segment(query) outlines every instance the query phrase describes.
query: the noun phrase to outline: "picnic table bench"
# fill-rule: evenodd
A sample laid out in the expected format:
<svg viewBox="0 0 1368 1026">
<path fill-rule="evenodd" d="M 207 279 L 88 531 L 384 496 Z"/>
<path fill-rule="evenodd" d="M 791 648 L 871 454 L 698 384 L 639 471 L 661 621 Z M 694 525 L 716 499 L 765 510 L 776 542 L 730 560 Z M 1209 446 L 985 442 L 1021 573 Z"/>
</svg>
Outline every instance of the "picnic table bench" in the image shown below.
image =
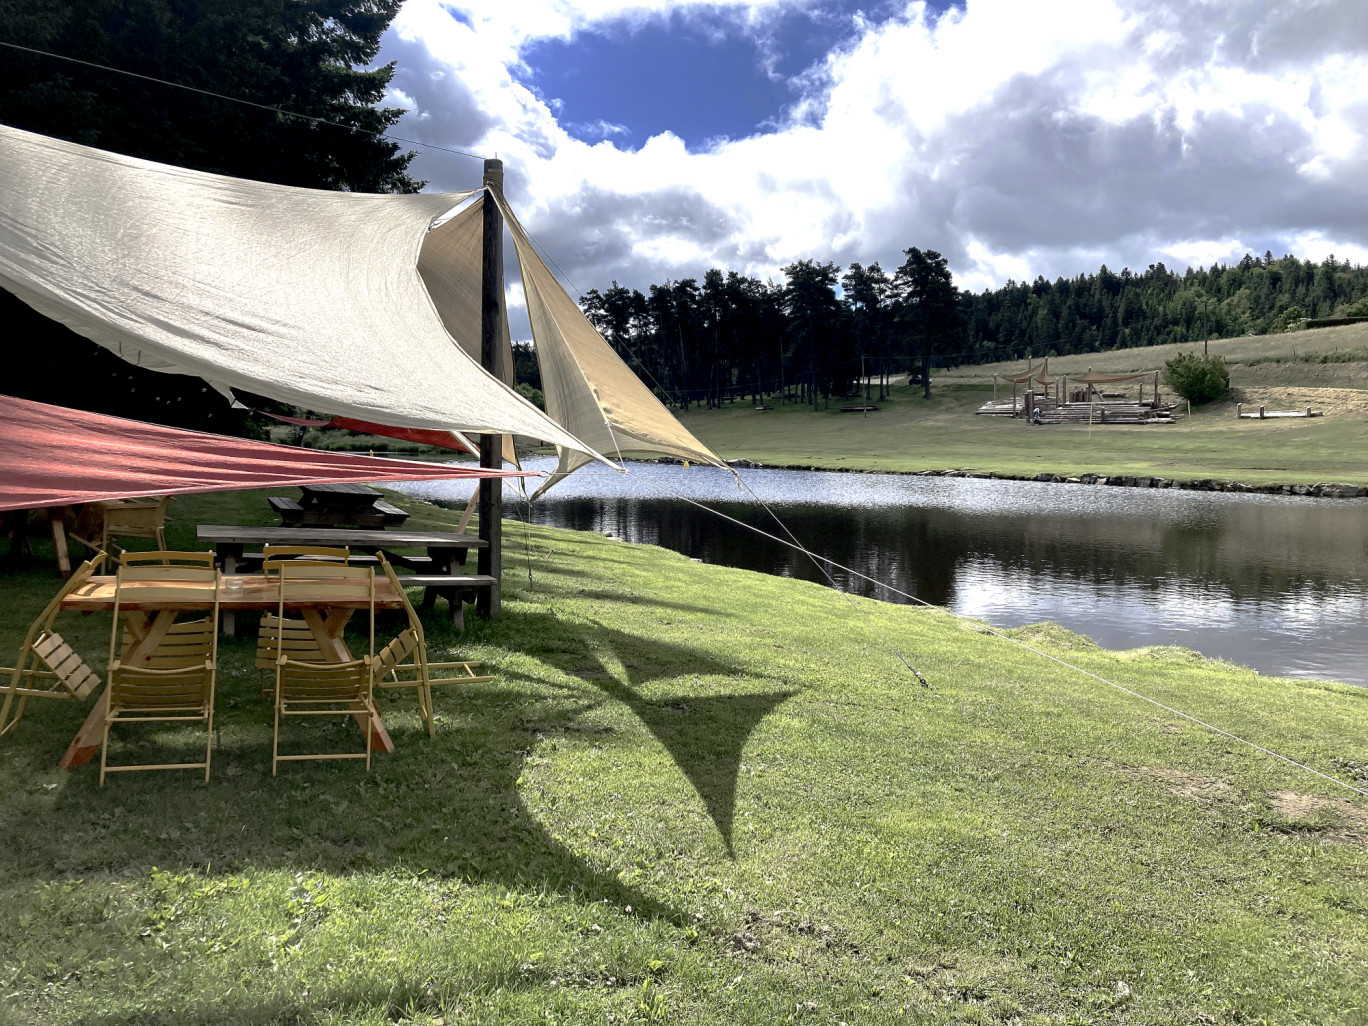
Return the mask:
<svg viewBox="0 0 1368 1026">
<path fill-rule="evenodd" d="M 214 548 L 224 574 L 238 573 L 245 564 L 255 564 L 261 558 L 259 553 L 245 553 L 246 546 L 278 545 L 312 545 L 346 547 L 362 554 L 361 561 L 382 551 L 393 565 L 415 573 L 402 579 L 406 585 L 424 588 L 423 606 L 431 609 L 437 596 L 448 598 L 452 623 L 463 629 L 463 605 L 467 596 L 473 597 L 477 589 L 498 589 L 499 579 L 488 575 L 466 575 L 461 573 L 470 549 L 486 548 L 489 542 L 474 536 L 456 532 L 274 526 L 198 525 L 198 540 Z M 221 616 L 226 632 L 235 628 L 231 612 L 224 610 Z M 397 550 L 423 548 L 425 555 L 407 554 Z"/>
<path fill-rule="evenodd" d="M 362 483 L 300 485 L 302 496 L 299 501 L 287 497 L 273 496 L 266 500 L 287 526 L 317 527 L 354 527 L 366 529 L 383 528 L 402 525 L 410 514 L 382 498 L 383 493 Z"/>
</svg>

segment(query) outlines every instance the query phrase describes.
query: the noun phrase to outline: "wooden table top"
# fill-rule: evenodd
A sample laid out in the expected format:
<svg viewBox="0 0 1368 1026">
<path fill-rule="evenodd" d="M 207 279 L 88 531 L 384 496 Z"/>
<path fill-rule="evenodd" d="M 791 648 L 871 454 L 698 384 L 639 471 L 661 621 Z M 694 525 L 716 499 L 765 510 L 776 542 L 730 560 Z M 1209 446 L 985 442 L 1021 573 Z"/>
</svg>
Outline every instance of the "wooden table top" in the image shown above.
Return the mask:
<svg viewBox="0 0 1368 1026">
<path fill-rule="evenodd" d="M 196 530 L 199 541 L 212 543 L 329 545 L 379 549 L 413 547 L 448 548 L 485 548 L 489 543 L 478 537 L 460 533 L 434 531 L 277 526 L 265 527 L 225 525 L 199 525 Z"/>
<path fill-rule="evenodd" d="M 224 586 L 219 589 L 220 611 L 266 611 L 278 608 L 280 599 L 278 578 L 257 574 L 225 576 L 224 581 L 242 582 L 241 591 Z M 192 610 L 209 609 L 212 605 L 212 587 L 206 584 L 179 585 L 202 593 L 204 597 L 172 601 L 160 597 L 139 602 L 138 592 L 164 592 L 167 584 L 156 581 L 131 581 L 124 584 L 120 610 Z M 95 576 L 63 599 L 62 610 L 89 612 L 113 610 L 115 601 L 115 576 Z M 314 607 L 365 609 L 366 601 L 342 599 L 326 593 L 321 597 L 310 597 L 307 581 L 297 581 L 292 584 L 292 596 L 286 603 L 287 608 Z M 375 580 L 375 608 L 402 608 L 403 600 L 385 576 Z M 336 588 L 336 581 L 328 583 L 330 591 Z"/>
<path fill-rule="evenodd" d="M 305 495 L 314 494 L 360 496 L 371 498 L 381 497 L 384 493 L 368 485 L 350 482 L 328 484 L 306 484 L 298 486 Z"/>
</svg>

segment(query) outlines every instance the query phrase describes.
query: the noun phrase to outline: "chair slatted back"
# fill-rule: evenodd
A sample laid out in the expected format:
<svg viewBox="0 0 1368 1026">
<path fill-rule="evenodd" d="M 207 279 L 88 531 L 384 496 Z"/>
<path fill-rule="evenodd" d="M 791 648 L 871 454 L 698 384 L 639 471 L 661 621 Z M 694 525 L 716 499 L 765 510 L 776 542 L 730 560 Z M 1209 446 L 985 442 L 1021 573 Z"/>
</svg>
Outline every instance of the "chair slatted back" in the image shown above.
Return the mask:
<svg viewBox="0 0 1368 1026">
<path fill-rule="evenodd" d="M 409 626 L 408 631 L 412 633 L 415 644 L 413 652 L 415 656 L 415 665 L 421 680 L 427 680 L 427 649 L 425 633 L 421 620 L 410 600 L 399 576 L 382 551 L 377 555 L 382 569 L 393 589 L 401 599 Z"/>
<path fill-rule="evenodd" d="M 33 651 L 76 699 L 85 699 L 100 687 L 101 679 L 58 633 L 46 632 L 33 643 Z"/>
<path fill-rule="evenodd" d="M 278 664 L 278 687 L 281 700 L 287 704 L 310 703 L 348 703 L 357 701 L 369 693 L 371 679 L 371 658 L 329 663 L 299 662 L 286 658 Z"/>
<path fill-rule="evenodd" d="M 401 667 L 407 668 L 411 666 L 410 659 L 415 656 L 421 644 L 420 639 L 411 629 L 405 629 L 381 649 L 377 656 L 377 672 L 380 677 L 396 674 Z"/>
<path fill-rule="evenodd" d="M 151 672 L 142 668 L 120 667 L 110 673 L 110 706 L 122 712 L 136 710 L 147 712 L 201 709 L 212 697 L 212 674 L 206 662 L 197 666 L 186 666 Z"/>
<path fill-rule="evenodd" d="M 174 602 L 185 603 L 187 608 L 207 609 L 216 604 L 218 573 L 212 566 L 185 566 L 137 563 L 119 567 L 116 584 L 116 621 L 118 608 L 136 603 L 161 605 Z"/>
<path fill-rule="evenodd" d="M 126 551 L 121 554 L 119 562 L 121 566 L 126 567 L 137 565 L 152 564 L 214 567 L 216 556 L 215 551 L 152 550 L 150 551 Z"/>
<path fill-rule="evenodd" d="M 283 618 L 274 613 L 264 613 L 260 625 L 255 665 L 258 670 L 274 672 L 278 658 L 282 655 L 297 661 L 318 662 L 327 660 L 306 620 Z"/>
<path fill-rule="evenodd" d="M 214 637 L 209 618 L 190 621 L 179 621 L 173 624 L 150 657 L 139 666 L 161 670 L 188 667 L 202 667 L 214 654 Z M 132 636 L 126 629 L 122 636 L 121 651 L 126 652 L 134 642 Z"/>
<path fill-rule="evenodd" d="M 281 622 L 286 620 L 286 610 L 297 605 L 320 606 L 345 606 L 359 609 L 367 617 L 368 637 L 367 656 L 374 656 L 375 608 L 375 575 L 373 566 L 357 567 L 334 563 L 316 564 L 295 561 L 282 563 L 279 568 L 280 580 L 280 602 L 277 614 Z M 283 639 L 284 625 L 277 635 Z"/>
<path fill-rule="evenodd" d="M 316 566 L 327 565 L 331 563 L 347 564 L 351 558 L 350 547 L 290 545 L 280 545 L 266 544 L 263 548 L 263 573 L 270 574 L 279 572 L 281 566 L 289 563 Z"/>
<path fill-rule="evenodd" d="M 100 679 L 60 635 L 53 630 L 63 599 L 86 584 L 107 557 L 102 551 L 77 568 L 28 628 L 21 644 L 13 667 L 0 667 L 0 734 L 6 733 L 19 722 L 29 697 L 64 698 L 84 698 L 100 687 Z M 54 683 L 39 686 L 40 678 Z"/>
<path fill-rule="evenodd" d="M 152 666 L 154 660 L 167 659 L 185 667 L 207 641 L 207 648 L 197 662 L 202 665 L 207 659 L 211 664 L 217 659 L 217 635 L 221 573 L 211 566 L 135 565 L 119 567 L 116 579 L 113 625 L 111 632 L 109 662 L 112 667 L 116 662 L 116 641 L 122 641 L 121 653 L 127 651 L 132 639 L 120 616 L 120 609 L 136 606 L 145 608 L 211 612 L 210 617 L 173 623 L 145 666 Z"/>
</svg>

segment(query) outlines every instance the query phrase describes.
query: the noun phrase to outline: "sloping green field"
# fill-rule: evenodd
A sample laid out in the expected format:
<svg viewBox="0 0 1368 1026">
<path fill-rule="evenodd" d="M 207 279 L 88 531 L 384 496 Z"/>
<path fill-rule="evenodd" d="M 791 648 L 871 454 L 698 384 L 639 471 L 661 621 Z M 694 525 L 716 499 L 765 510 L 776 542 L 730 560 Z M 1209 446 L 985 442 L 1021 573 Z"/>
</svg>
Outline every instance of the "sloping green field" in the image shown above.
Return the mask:
<svg viewBox="0 0 1368 1026">
<path fill-rule="evenodd" d="M 1037 427 L 1006 417 L 976 416 L 977 408 L 992 397 L 991 385 L 937 385 L 931 401 L 922 400 L 919 388 L 898 387 L 876 414 L 840 413 L 836 402 L 822 412 L 795 405 L 759 412 L 740 402 L 718 410 L 693 411 L 679 419 L 725 459 L 747 458 L 765 465 L 905 472 L 964 469 L 1028 478 L 1042 473 L 1073 477 L 1084 473 L 1162 477 L 1179 480 L 1214 478 L 1254 484 L 1338 482 L 1368 485 L 1368 416 L 1352 413 L 1317 418 L 1257 421 L 1236 419 L 1233 402 L 1196 410 L 1193 416 L 1168 425 L 1060 425 Z"/>
<path fill-rule="evenodd" d="M 820 411 L 794 404 L 756 412 L 746 400 L 714 410 L 694 409 L 680 418 L 698 437 L 727 459 L 749 459 L 767 465 L 902 472 L 967 469 L 1015 477 L 1095 473 L 1113 476 L 1158 476 L 1176 480 L 1219 479 L 1254 484 L 1368 483 L 1368 324 L 1284 334 L 1211 341 L 1211 349 L 1231 362 L 1232 399 L 1196 410 L 1171 425 L 1059 425 L 1036 428 L 1011 418 L 976 416 L 975 411 L 993 396 L 993 373 L 1023 371 L 1024 362 L 935 371 L 932 401 L 923 400 L 921 386 L 898 385 L 876 414 L 840 413 L 837 399 Z M 1050 374 L 1154 370 L 1187 345 L 1131 349 L 1050 359 Z M 1321 418 L 1255 421 L 1237 419 L 1235 404 L 1238 399 L 1273 409 L 1300 409 L 1309 404 L 1327 413 Z M 1307 359 L 1356 357 L 1349 362 L 1312 362 Z M 1011 385 L 999 385 L 999 397 L 1009 398 Z"/>
<path fill-rule="evenodd" d="M 411 696 L 381 703 L 399 750 L 374 764 L 299 764 L 270 777 L 270 707 L 257 697 L 250 636 L 225 646 L 213 782 L 191 773 L 124 775 L 98 790 L 93 766 L 67 774 L 54 767 L 85 708 L 48 702 L 0 742 L 0 1021 L 23 1023 L 1023 1023 L 1363 1023 L 1368 1015 L 1368 803 L 1343 790 L 939 613 L 844 598 L 814 585 L 692 563 L 661 549 L 509 523 L 506 613 L 457 637 L 434 618 L 428 626 L 434 648 L 487 660 L 496 682 L 442 693 L 437 738 L 427 739 Z M 1050 653 L 1366 787 L 1368 690 L 1267 678 L 1174 649 L 1109 653 L 1054 627 L 1017 632 Z M 56 583 L 49 564 L 1 576 L 0 651 L 8 651 Z M 177 500 L 174 543 L 187 544 L 194 521 L 249 522 L 267 512 L 259 494 Z M 109 623 L 100 616 L 65 623 L 67 637 L 101 664 Z M 896 645 L 933 685 L 922 689 L 891 652 Z M 331 735 L 344 747 L 359 739 L 349 724 Z M 414 520 L 438 524 L 448 515 L 426 507 Z"/>
</svg>

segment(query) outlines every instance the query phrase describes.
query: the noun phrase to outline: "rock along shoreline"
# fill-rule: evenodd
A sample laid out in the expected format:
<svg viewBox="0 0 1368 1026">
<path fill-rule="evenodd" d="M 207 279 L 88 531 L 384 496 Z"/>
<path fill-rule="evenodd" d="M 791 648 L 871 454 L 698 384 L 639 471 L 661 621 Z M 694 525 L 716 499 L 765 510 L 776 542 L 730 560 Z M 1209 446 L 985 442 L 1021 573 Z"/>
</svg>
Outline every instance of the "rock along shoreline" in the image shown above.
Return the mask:
<svg viewBox="0 0 1368 1026">
<path fill-rule="evenodd" d="M 1248 484 L 1243 482 L 1205 478 L 1186 480 L 1177 480 L 1154 476 L 1087 474 L 1068 476 L 1044 472 L 1033 476 L 1004 474 L 967 469 L 907 471 L 874 470 L 846 467 L 824 467 L 802 464 L 764 464 L 746 459 L 726 460 L 728 466 L 743 469 L 769 469 L 857 473 L 881 473 L 915 476 L 986 479 L 1146 488 L 1153 488 L 1237 493 L 1266 494 L 1338 499 L 1368 497 L 1368 487 L 1342 483 L 1326 482 L 1311 484 Z M 681 464 L 685 461 L 666 457 L 654 462 Z"/>
</svg>

